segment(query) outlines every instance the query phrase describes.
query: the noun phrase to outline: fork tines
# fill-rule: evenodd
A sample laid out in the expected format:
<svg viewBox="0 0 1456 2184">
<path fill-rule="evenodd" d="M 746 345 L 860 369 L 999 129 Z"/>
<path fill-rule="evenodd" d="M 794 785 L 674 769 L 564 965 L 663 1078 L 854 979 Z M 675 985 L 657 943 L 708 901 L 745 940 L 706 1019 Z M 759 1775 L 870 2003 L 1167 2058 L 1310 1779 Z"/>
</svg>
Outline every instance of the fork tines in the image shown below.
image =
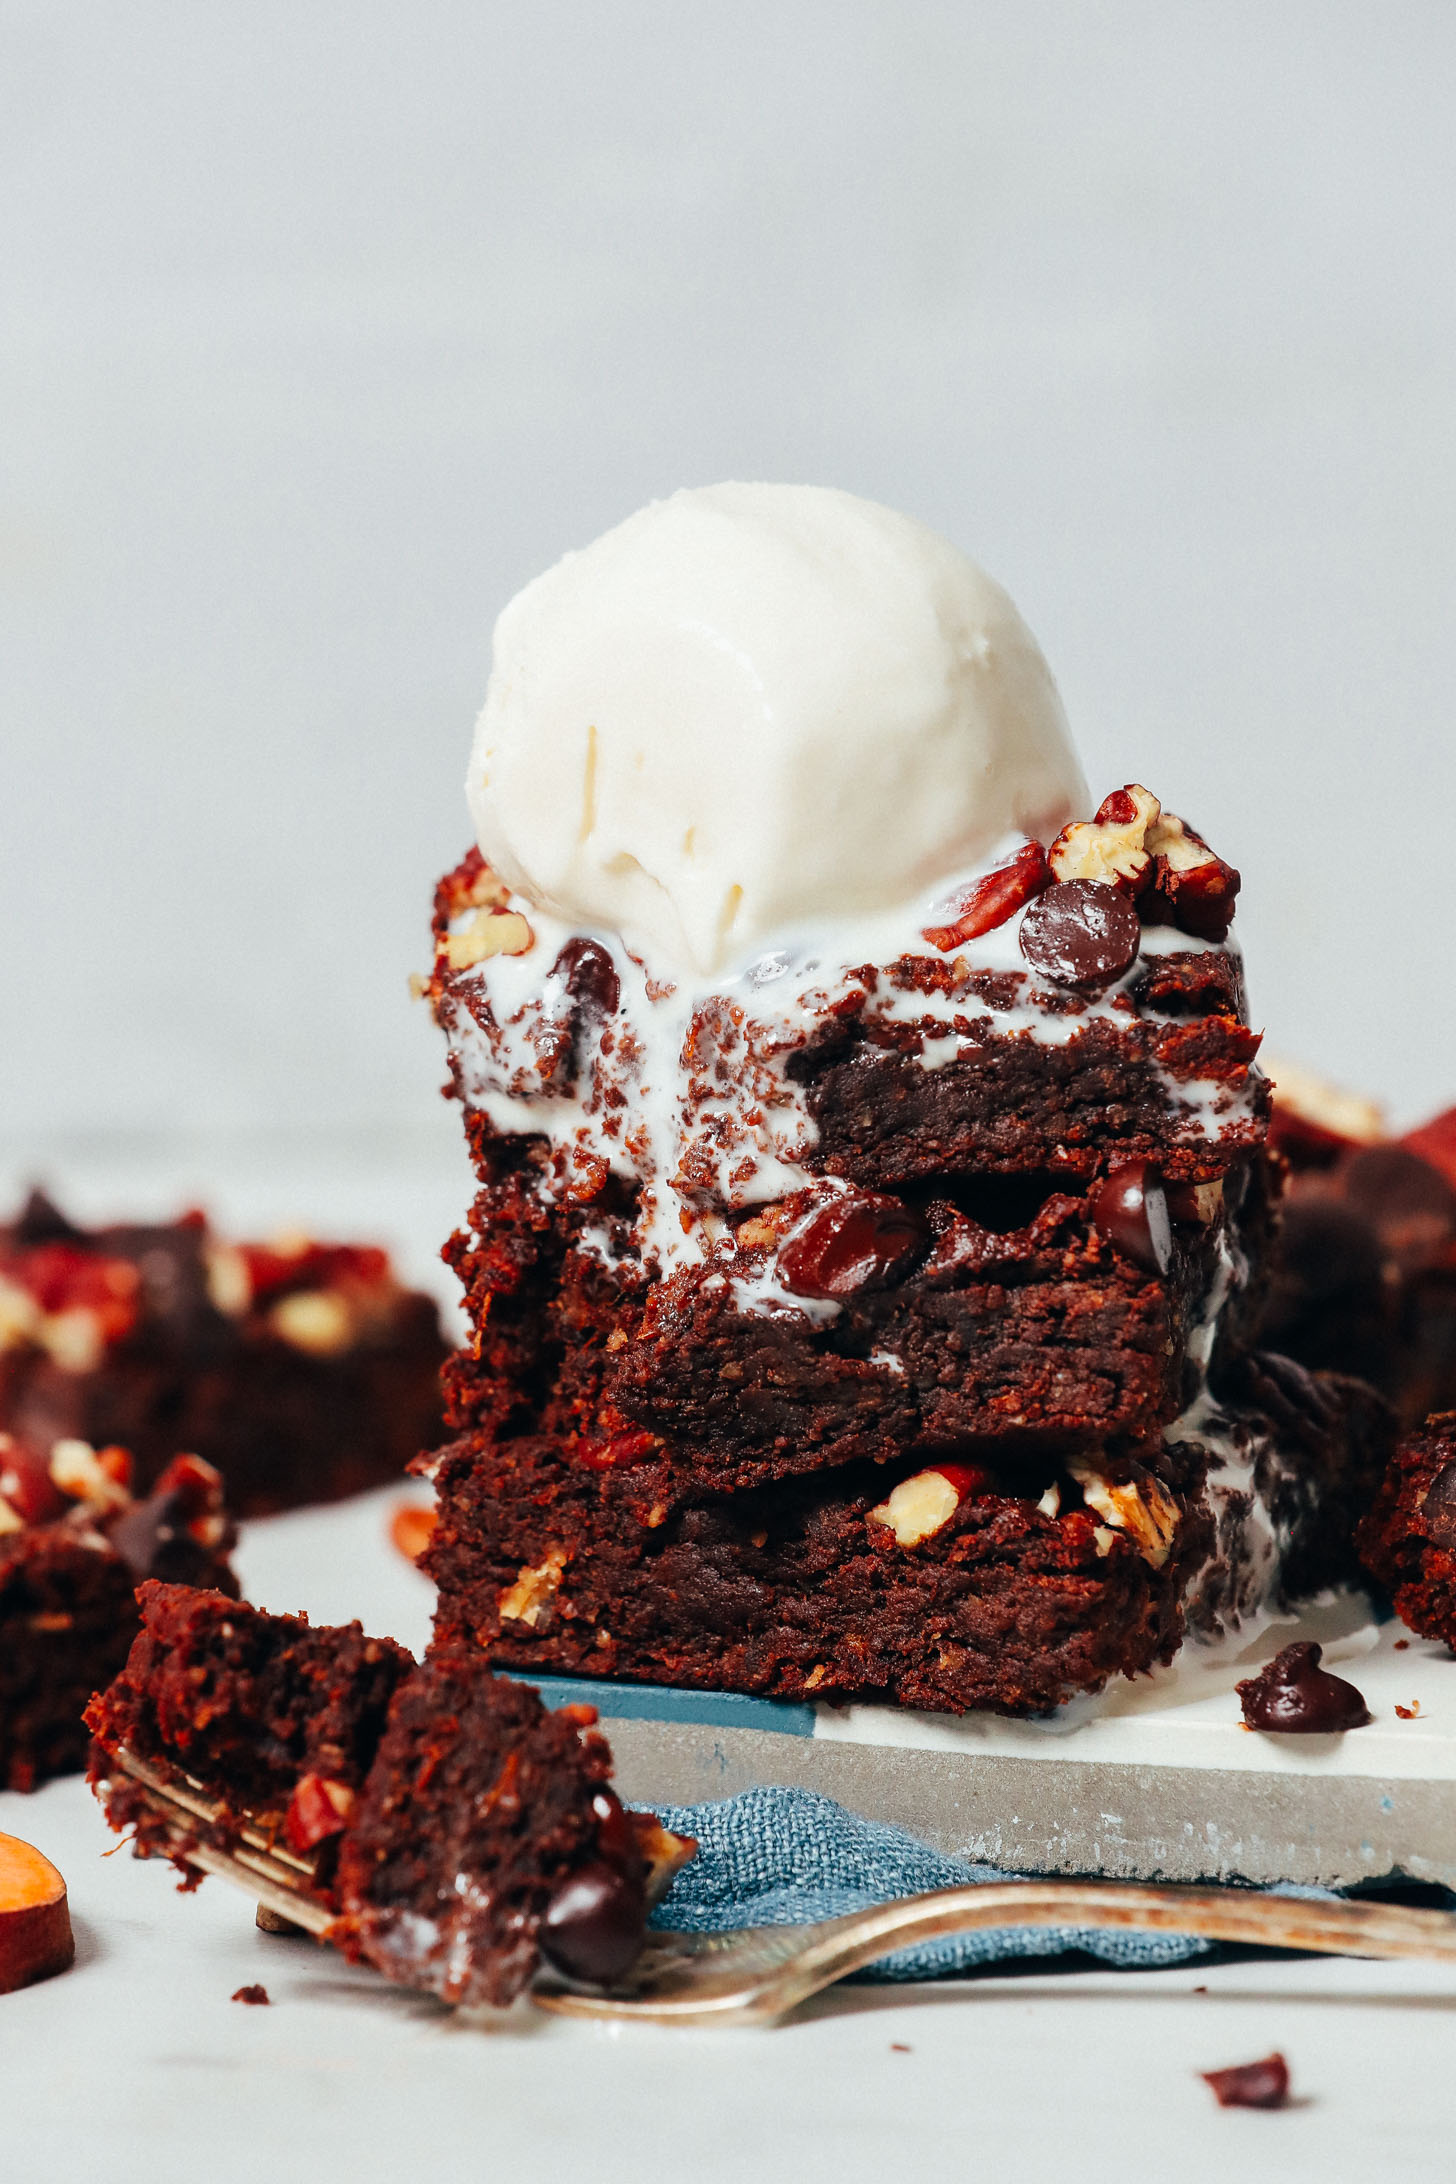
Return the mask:
<svg viewBox="0 0 1456 2184">
<path fill-rule="evenodd" d="M 333 1914 L 315 1893 L 314 1866 L 252 1826 L 236 1830 L 241 1840 L 228 1852 L 198 1838 L 197 1822 L 214 1829 L 225 1821 L 224 1807 L 208 1799 L 190 1779 L 161 1774 L 124 1747 L 111 1756 L 113 1766 L 138 1786 L 150 1813 L 164 1824 L 180 1858 L 243 1889 L 279 1916 L 323 1939 L 334 1922 Z"/>
</svg>

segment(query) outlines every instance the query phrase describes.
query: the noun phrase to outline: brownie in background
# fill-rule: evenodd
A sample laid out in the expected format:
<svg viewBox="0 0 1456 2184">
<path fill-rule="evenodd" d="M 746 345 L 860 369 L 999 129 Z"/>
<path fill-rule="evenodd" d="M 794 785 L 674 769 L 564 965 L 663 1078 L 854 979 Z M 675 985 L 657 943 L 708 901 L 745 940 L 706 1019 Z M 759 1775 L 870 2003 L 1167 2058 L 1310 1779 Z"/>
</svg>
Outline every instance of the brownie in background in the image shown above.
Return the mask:
<svg viewBox="0 0 1456 2184">
<path fill-rule="evenodd" d="M 130 1449 L 139 1487 L 149 1487 L 179 1451 L 195 1452 L 224 1472 L 234 1513 L 253 1516 L 344 1496 L 393 1479 L 440 1431 L 438 1373 L 446 1352 L 433 1299 L 398 1284 L 385 1251 L 371 1246 L 326 1244 L 297 1233 L 263 1244 L 226 1242 L 196 1210 L 169 1224 L 80 1230 L 46 1195 L 35 1191 L 15 1221 L 0 1230 L 0 1428 L 44 1450 L 67 1438 Z"/>
<path fill-rule="evenodd" d="M 134 1588 L 148 1578 L 202 1584 L 235 1598 L 239 1588 L 227 1561 L 236 1530 L 224 1507 L 222 1483 L 215 1469 L 189 1454 L 173 1459 L 144 1500 L 132 1498 L 128 1452 L 64 1440 L 48 1453 L 0 1433 L 0 1785 L 23 1792 L 84 1765 L 89 1741 L 82 1717 L 90 1696 L 119 1672 L 140 1626 Z"/>
<path fill-rule="evenodd" d="M 1275 1062 L 1275 1095 L 1271 1140 L 1291 1169 L 1260 1341 L 1312 1367 L 1359 1375 L 1388 1397 L 1406 1428 L 1418 1427 L 1430 1414 L 1456 1407 L 1456 1108 L 1397 1139 L 1385 1137 L 1378 1109 Z"/>
</svg>

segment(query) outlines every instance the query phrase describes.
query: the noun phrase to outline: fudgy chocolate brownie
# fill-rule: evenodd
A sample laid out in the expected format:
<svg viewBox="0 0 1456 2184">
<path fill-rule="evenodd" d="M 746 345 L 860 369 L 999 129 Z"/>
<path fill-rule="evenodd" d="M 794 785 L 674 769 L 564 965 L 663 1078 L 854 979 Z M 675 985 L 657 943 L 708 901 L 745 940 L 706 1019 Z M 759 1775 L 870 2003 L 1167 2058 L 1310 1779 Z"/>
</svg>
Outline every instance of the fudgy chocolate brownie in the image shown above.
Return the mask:
<svg viewBox="0 0 1456 2184">
<path fill-rule="evenodd" d="M 198 1837 L 221 1850 L 232 1850 L 245 1826 L 275 1827 L 299 1850 L 337 1834 L 374 1756 L 394 1689 L 414 1665 L 412 1656 L 391 1641 L 367 1638 L 359 1625 L 314 1628 L 305 1617 L 273 1616 L 210 1591 L 173 1584 L 146 1584 L 137 1594 L 142 1627 L 116 1681 L 93 1701 L 85 1717 L 100 1749 L 92 1769 L 93 1780 L 107 1780 L 106 1756 L 124 1747 L 142 1761 L 172 1764 L 203 1787 L 221 1809 L 216 1826 L 199 1826 Z M 106 1804 L 114 1826 L 132 1825 L 144 1850 L 166 1842 L 135 1783 L 120 1774 L 107 1785 Z M 317 1825 L 316 1806 L 332 1821 L 324 1833 L 303 1841 Z"/>
<path fill-rule="evenodd" d="M 171 1856 L 193 1886 L 203 1875 L 187 1854 L 202 1844 L 230 1853 L 245 1834 L 287 1843 L 307 1899 L 335 1915 L 325 1939 L 395 1979 L 458 2003 L 508 2004 L 543 1959 L 577 1979 L 606 1984 L 626 1970 L 641 1947 L 648 1905 L 650 1860 L 672 1869 L 691 1851 L 644 1815 L 626 1815 L 609 1786 L 610 1754 L 588 1707 L 549 1713 L 531 1688 L 493 1676 L 478 1650 L 434 1650 L 422 1665 L 392 1642 L 367 1638 L 358 1626 L 314 1629 L 303 1617 L 272 1616 L 184 1587 L 144 1585 L 140 1597 L 144 1627 L 119 1678 L 87 1711 L 97 1744 L 90 1774 L 114 1828 L 131 1831 L 138 1854 Z M 218 1810 L 214 1822 L 193 1817 L 181 1837 L 117 1759 L 125 1753 L 188 1783 Z"/>
<path fill-rule="evenodd" d="M 478 1648 L 435 1649 L 396 1694 L 383 1741 L 342 1844 L 339 1863 L 340 1945 L 394 1979 L 431 1989 L 448 2002 L 505 2004 L 529 1981 L 541 1956 L 573 1977 L 607 1985 L 626 1971 L 642 1946 L 647 1909 L 647 1870 L 639 1833 L 609 1787 L 611 1756 L 604 1738 L 590 1731 L 591 1709 L 547 1710 L 530 1687 L 490 1675 Z"/>
<path fill-rule="evenodd" d="M 1200 1370 L 1188 1340 L 1218 1302 L 1218 1348 L 1237 1347 L 1258 1294 L 1248 1271 L 1262 1265 L 1272 1218 L 1270 1169 L 1254 1154 L 1208 1185 L 1163 1188 L 1141 1162 L 1114 1171 L 1110 1191 L 1152 1193 L 1169 1242 L 1163 1258 L 1108 1217 L 1109 1180 L 1076 1187 L 1043 1175 L 946 1178 L 932 1195 L 916 1190 L 893 1200 L 848 1190 L 816 1210 L 810 1193 L 799 1193 L 737 1224 L 733 1283 L 714 1264 L 685 1267 L 655 1285 L 608 1273 L 582 1239 L 582 1213 L 571 1208 L 548 1230 L 521 1176 L 508 1172 L 477 1201 L 475 1238 L 454 1251 L 481 1342 L 447 1369 L 458 1422 L 495 1431 L 520 1427 L 571 1438 L 585 1463 L 602 1468 L 655 1455 L 718 1492 L 840 1463 L 1004 1444 L 1097 1447 L 1154 1433 L 1193 1400 Z M 744 1312 L 741 1291 L 756 1284 L 772 1299 L 787 1258 L 800 1290 L 835 1301 L 832 1317 L 789 1308 Z M 879 1249 L 882 1264 L 868 1274 L 856 1256 Z"/>
<path fill-rule="evenodd" d="M 439 1584 L 438 1631 L 507 1665 L 749 1691 L 776 1698 L 883 1701 L 930 1709 L 1037 1712 L 1170 1658 L 1188 1627 L 1213 1635 L 1271 1600 L 1301 1597 L 1353 1576 L 1352 1511 L 1369 1499 L 1388 1441 L 1385 1407 L 1369 1390 L 1269 1357 L 1244 1367 L 1242 1396 L 1192 1413 L 1179 1434 L 1112 1461 L 1006 1449 L 997 1461 L 850 1465 L 760 1490 L 709 1498 L 677 1494 L 661 1467 L 620 1467 L 595 1475 L 541 1439 L 465 1440 L 442 1453 L 436 1470 L 441 1514 L 422 1564 Z"/>
<path fill-rule="evenodd" d="M 427 1563 L 440 1585 L 438 1631 L 514 1664 L 828 1698 L 880 1696 L 923 1707 L 1039 1710 L 1168 1657 L 1193 1619 L 1210 1628 L 1350 1567 L 1349 1509 L 1386 1427 L 1361 1391 L 1327 1377 L 1264 1404 L 1244 1387 L 1284 1168 L 1266 1149 L 1269 1102 L 1230 928 L 1239 875 L 1134 783 L 1044 847 L 1029 841 L 943 902 L 792 940 L 713 980 L 662 976 L 611 932 L 578 932 L 515 894 L 474 851 L 440 884 L 431 988 L 480 1188 L 467 1230 L 451 1242 L 473 1335 L 445 1373 L 455 1441 L 436 1465 L 440 1517 Z"/>
<path fill-rule="evenodd" d="M 144 1486 L 181 1450 L 196 1451 L 225 1472 L 234 1509 L 245 1516 L 346 1495 L 393 1477 L 439 1433 L 438 1371 L 445 1353 L 433 1300 L 398 1286 L 383 1250 L 289 1236 L 268 1245 L 224 1243 L 197 1212 L 171 1224 L 79 1230 L 44 1195 L 35 1192 L 14 1223 L 0 1231 L 0 1425 L 44 1448 L 65 1437 L 129 1447 Z"/>
<path fill-rule="evenodd" d="M 1400 1440 L 1374 1503 L 1359 1530 L 1358 1543 L 1366 1568 L 1393 1596 L 1397 1612 L 1412 1630 L 1456 1647 L 1456 1410 L 1431 1415 L 1423 1427 Z"/>
<path fill-rule="evenodd" d="M 238 1587 L 226 1559 L 236 1533 L 223 1508 L 221 1483 L 214 1469 L 191 1457 L 175 1458 L 145 1499 L 134 1501 L 128 1489 L 129 1466 L 125 1451 L 62 1442 L 48 1457 L 10 1435 L 0 1437 L 0 1657 L 0 1785 L 21 1791 L 84 1766 L 88 1741 L 82 1714 L 91 1695 L 118 1672 L 138 1631 L 135 1586 L 154 1577 L 206 1583 L 235 1594 Z"/>
</svg>

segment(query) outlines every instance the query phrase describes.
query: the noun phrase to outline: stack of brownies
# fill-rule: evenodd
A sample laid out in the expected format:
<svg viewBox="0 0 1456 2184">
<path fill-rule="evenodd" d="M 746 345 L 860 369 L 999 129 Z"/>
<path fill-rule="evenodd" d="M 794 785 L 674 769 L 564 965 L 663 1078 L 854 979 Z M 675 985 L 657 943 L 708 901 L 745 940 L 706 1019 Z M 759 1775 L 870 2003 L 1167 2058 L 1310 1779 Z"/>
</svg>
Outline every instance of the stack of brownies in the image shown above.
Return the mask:
<svg viewBox="0 0 1456 2184">
<path fill-rule="evenodd" d="M 943 896 L 834 939 L 767 949 L 717 978 L 688 980 L 598 924 L 586 931 L 508 885 L 475 850 L 440 885 L 432 993 L 480 1187 L 467 1230 L 452 1241 L 473 1332 L 446 1372 L 454 1440 L 433 1461 L 440 1515 L 426 1565 L 439 1585 L 437 1632 L 517 1669 L 945 1710 L 1043 1711 L 1352 1574 L 1350 1534 L 1389 1444 L 1389 1414 L 1367 1387 L 1252 1349 L 1277 1219 L 1279 1174 L 1231 923 L 1239 877 L 1192 830 L 1134 783 L 1042 844 L 1026 837 Z"/>
</svg>

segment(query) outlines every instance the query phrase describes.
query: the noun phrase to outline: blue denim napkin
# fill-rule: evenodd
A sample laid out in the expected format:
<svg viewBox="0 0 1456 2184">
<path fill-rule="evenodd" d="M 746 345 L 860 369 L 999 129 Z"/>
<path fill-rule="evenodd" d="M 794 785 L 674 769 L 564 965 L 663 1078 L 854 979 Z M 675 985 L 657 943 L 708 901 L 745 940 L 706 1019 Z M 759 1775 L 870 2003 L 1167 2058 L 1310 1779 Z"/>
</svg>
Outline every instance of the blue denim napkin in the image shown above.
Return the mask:
<svg viewBox="0 0 1456 2184">
<path fill-rule="evenodd" d="M 709 1932 L 751 1925 L 808 1923 L 928 1890 L 1018 1878 L 997 1869 L 941 1854 L 897 1828 L 860 1817 L 821 1794 L 798 1787 L 752 1789 L 723 1801 L 658 1809 L 666 1827 L 698 1838 L 699 1854 L 680 1874 L 652 1923 L 680 1930 Z M 1057 1928 L 1007 1927 L 948 1937 L 915 1946 L 880 1961 L 861 1976 L 887 1980 L 928 1980 L 991 1964 L 1080 1951 L 1106 1965 L 1127 1969 L 1163 1968 L 1206 1956 L 1215 1945 L 1202 1939 L 1165 1934 Z"/>
</svg>

